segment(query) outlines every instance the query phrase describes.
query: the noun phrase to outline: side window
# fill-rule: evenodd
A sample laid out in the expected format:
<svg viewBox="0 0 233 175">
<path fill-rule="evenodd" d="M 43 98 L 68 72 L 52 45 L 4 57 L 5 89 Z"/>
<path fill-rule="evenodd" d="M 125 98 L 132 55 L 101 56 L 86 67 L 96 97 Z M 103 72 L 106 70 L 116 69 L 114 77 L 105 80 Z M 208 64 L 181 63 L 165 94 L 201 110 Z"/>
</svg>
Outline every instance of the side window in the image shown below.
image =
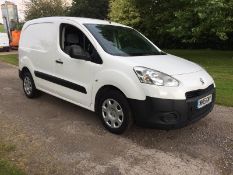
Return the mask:
<svg viewBox="0 0 233 175">
<path fill-rule="evenodd" d="M 99 64 L 102 64 L 102 61 L 99 55 L 94 47 L 87 37 L 86 37 L 84 33 L 76 27 L 72 25 L 66 24 L 61 24 L 60 29 L 60 44 L 61 48 L 65 53 L 69 55 L 71 47 L 78 46 L 80 46 L 90 58 L 92 62 Z"/>
</svg>

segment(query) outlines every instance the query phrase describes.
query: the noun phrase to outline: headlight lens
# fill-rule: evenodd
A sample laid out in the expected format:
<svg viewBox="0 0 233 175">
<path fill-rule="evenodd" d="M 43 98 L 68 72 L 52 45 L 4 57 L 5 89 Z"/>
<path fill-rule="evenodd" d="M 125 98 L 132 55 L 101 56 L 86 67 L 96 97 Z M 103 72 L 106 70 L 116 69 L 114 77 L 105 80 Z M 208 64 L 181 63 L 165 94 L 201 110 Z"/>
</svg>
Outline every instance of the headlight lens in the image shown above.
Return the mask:
<svg viewBox="0 0 233 175">
<path fill-rule="evenodd" d="M 158 86 L 176 87 L 179 86 L 179 81 L 172 77 L 168 75 L 158 71 L 143 67 L 135 67 L 134 70 L 139 79 L 141 83 L 157 85 Z"/>
</svg>

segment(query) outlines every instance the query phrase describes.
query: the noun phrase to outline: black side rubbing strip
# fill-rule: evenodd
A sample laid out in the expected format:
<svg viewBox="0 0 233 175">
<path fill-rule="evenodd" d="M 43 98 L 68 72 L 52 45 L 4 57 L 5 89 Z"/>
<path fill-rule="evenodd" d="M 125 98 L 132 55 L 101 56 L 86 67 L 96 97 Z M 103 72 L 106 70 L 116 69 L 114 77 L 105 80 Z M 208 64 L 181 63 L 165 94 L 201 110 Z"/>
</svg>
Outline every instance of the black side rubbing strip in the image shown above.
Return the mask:
<svg viewBox="0 0 233 175">
<path fill-rule="evenodd" d="M 41 72 L 36 71 L 34 72 L 36 77 L 46 80 L 59 85 L 69 88 L 73 90 L 75 90 L 85 94 L 87 94 L 87 92 L 85 88 L 86 87 L 81 86 L 71 82 L 55 77 Z"/>
</svg>

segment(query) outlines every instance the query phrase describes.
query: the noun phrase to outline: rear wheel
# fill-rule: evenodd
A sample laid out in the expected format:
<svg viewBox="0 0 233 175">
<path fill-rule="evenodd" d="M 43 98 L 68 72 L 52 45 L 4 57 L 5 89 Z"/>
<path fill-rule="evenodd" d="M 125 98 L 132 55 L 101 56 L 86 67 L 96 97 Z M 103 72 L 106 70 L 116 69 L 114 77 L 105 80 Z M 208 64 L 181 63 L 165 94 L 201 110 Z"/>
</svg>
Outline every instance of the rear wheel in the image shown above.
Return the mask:
<svg viewBox="0 0 233 175">
<path fill-rule="evenodd" d="M 34 81 L 31 74 L 29 74 L 31 73 L 27 71 L 27 73 L 26 71 L 23 75 L 23 88 L 25 95 L 29 98 L 33 98 L 37 96 L 38 95 L 38 91 L 35 86 Z"/>
<path fill-rule="evenodd" d="M 117 134 L 121 134 L 127 130 L 128 129 L 129 129 L 132 124 L 133 123 L 131 110 L 127 100 L 125 96 L 120 92 L 116 90 L 112 90 L 102 95 L 98 105 L 98 114 L 101 119 L 103 124 L 106 129 L 113 133 Z"/>
</svg>

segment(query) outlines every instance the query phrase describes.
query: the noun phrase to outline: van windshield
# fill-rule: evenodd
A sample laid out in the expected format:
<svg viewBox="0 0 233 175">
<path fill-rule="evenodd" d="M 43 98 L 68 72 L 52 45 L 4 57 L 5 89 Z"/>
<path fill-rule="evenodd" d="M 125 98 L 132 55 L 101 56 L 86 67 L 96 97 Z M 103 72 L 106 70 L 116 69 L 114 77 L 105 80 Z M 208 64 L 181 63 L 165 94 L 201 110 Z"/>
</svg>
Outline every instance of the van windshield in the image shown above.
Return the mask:
<svg viewBox="0 0 233 175">
<path fill-rule="evenodd" d="M 119 56 L 135 56 L 156 55 L 161 55 L 165 53 L 161 52 L 143 36 L 140 33 L 133 29 L 125 27 L 109 25 L 95 24 L 84 24 L 87 29 L 89 30 L 99 43 L 106 52 L 112 55 Z"/>
</svg>

